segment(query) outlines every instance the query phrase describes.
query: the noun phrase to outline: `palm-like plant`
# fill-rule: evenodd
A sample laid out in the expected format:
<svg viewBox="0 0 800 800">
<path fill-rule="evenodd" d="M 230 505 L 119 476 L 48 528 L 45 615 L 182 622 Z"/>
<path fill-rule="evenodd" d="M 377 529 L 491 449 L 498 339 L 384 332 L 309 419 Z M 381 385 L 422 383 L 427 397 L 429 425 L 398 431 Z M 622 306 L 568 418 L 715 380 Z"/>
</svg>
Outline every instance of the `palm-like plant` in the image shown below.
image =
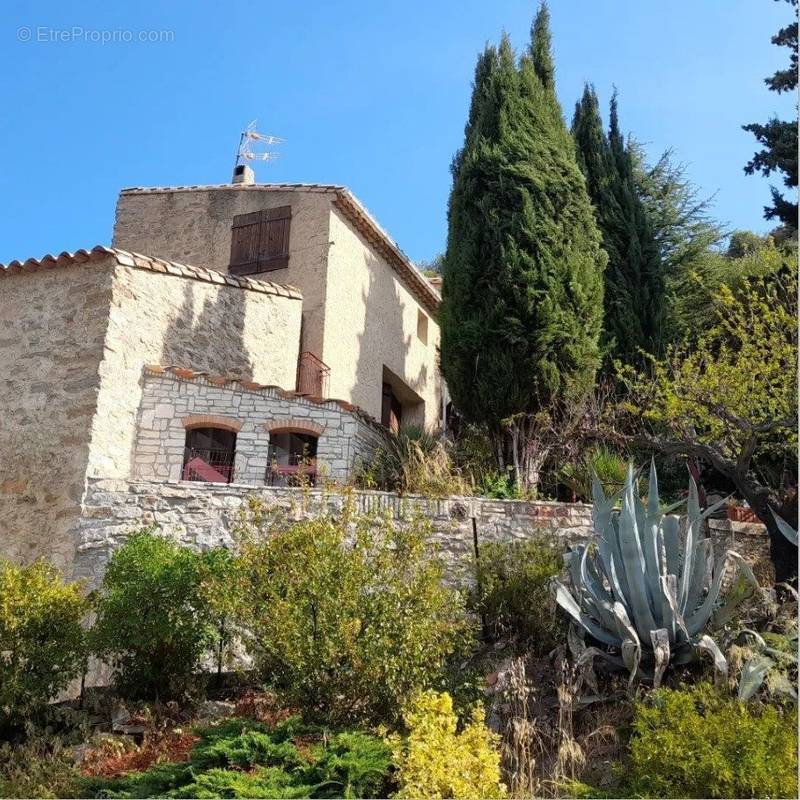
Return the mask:
<svg viewBox="0 0 800 800">
<path fill-rule="evenodd" d="M 690 480 L 685 523 L 669 513 L 678 505 L 662 510 L 659 503 L 656 468 L 651 462 L 647 505 L 637 497 L 635 474 L 630 465 L 622 492 L 607 498 L 597 478 L 593 482 L 593 520 L 598 542 L 571 548 L 565 555 L 572 591 L 555 581 L 556 600 L 577 626 L 613 651 L 588 648 L 585 656 L 599 655 L 629 672 L 631 683 L 639 677 L 651 677 L 657 687 L 669 663 L 684 663 L 704 652 L 712 655 L 716 669 L 727 673 L 727 660 L 706 630 L 724 626 L 731 618 L 736 605 L 745 596 L 747 583 L 758 586 L 751 569 L 739 554 L 729 549 L 715 562 L 711 540 L 705 535 L 705 520 L 718 506 L 701 511 L 695 482 Z M 731 562 L 739 567 L 739 577 L 721 601 L 724 577 Z M 652 673 L 642 667 L 643 654 L 652 665 Z M 614 509 L 621 495 L 621 509 Z"/>
</svg>

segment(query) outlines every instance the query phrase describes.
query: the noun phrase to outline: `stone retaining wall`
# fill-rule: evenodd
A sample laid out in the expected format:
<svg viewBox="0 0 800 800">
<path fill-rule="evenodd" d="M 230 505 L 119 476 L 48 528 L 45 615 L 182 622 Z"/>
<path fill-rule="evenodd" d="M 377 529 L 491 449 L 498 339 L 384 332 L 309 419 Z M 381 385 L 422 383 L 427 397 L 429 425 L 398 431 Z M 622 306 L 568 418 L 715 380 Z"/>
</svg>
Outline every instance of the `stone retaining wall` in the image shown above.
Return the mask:
<svg viewBox="0 0 800 800">
<path fill-rule="evenodd" d="M 179 482 L 132 481 L 91 479 L 86 492 L 83 515 L 76 533 L 77 552 L 74 577 L 86 580 L 90 586 L 97 586 L 112 553 L 135 530 L 152 523 L 181 542 L 201 550 L 232 543 L 232 531 L 248 498 L 255 495 L 270 505 L 281 507 L 297 519 L 342 509 L 346 494 L 318 489 L 302 489 Z M 474 553 L 474 542 L 523 540 L 538 537 L 557 542 L 562 548 L 593 537 L 590 505 L 458 497 L 435 499 L 373 491 L 348 491 L 359 512 L 384 512 L 399 521 L 418 510 L 432 523 L 433 535 L 452 579 L 457 580 Z M 753 563 L 769 558 L 768 540 L 761 527 L 714 520 L 709 530 L 718 550 L 731 546 Z"/>
<path fill-rule="evenodd" d="M 183 543 L 201 549 L 232 544 L 232 530 L 247 499 L 255 495 L 268 504 L 281 507 L 298 519 L 341 509 L 346 500 L 344 493 L 321 490 L 180 482 L 131 481 L 90 479 L 84 502 L 84 513 L 77 531 L 77 549 L 74 577 L 83 579 L 93 586 L 99 582 L 112 552 L 136 529 L 154 524 Z M 353 491 L 350 495 L 358 511 L 388 513 L 393 519 L 402 520 L 418 510 L 431 521 L 435 540 L 453 578 L 472 556 L 476 532 L 479 541 L 511 541 L 540 536 L 566 544 L 586 540 L 591 534 L 591 507 L 583 504 L 563 504 L 547 502 L 501 501 L 467 497 L 436 499 L 374 491 Z"/>
</svg>

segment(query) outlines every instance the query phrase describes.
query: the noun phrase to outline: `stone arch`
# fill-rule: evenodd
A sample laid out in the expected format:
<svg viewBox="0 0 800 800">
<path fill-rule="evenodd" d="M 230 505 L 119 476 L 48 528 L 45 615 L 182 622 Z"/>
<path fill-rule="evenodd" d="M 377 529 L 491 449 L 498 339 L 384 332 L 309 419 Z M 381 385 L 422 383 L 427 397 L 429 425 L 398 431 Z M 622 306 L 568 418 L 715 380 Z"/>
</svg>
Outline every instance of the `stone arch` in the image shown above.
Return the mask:
<svg viewBox="0 0 800 800">
<path fill-rule="evenodd" d="M 285 419 L 281 420 L 273 420 L 262 425 L 266 431 L 270 433 L 293 433 L 306 434 L 318 437 L 324 432 L 325 426 L 306 419 Z"/>
<path fill-rule="evenodd" d="M 183 417 L 182 424 L 185 429 L 189 429 L 201 427 L 217 428 L 237 433 L 242 429 L 242 422 L 234 418 L 220 415 L 198 414 Z"/>
</svg>

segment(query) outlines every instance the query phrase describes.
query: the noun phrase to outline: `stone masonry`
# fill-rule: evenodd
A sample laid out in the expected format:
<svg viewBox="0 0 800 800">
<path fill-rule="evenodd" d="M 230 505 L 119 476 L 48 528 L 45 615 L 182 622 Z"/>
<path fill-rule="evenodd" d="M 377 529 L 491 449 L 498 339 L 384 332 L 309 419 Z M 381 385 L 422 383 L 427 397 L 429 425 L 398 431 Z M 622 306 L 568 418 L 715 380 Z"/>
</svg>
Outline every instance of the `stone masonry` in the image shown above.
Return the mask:
<svg viewBox="0 0 800 800">
<path fill-rule="evenodd" d="M 100 581 L 110 555 L 136 530 L 153 524 L 180 542 L 200 550 L 233 544 L 233 530 L 249 497 L 258 497 L 268 505 L 282 508 L 294 518 L 304 518 L 325 513 L 337 513 L 350 496 L 358 512 L 387 514 L 393 519 L 402 520 L 415 511 L 424 515 L 431 523 L 433 539 L 447 566 L 449 576 L 457 580 L 473 555 L 475 532 L 479 542 L 523 540 L 538 536 L 565 546 L 591 537 L 591 507 L 586 505 L 520 501 L 500 501 L 469 497 L 427 498 L 414 495 L 401 496 L 387 492 L 362 490 L 347 492 L 326 490 L 179 482 L 91 480 L 86 495 L 84 513 L 80 524 L 74 577 L 94 587 Z"/>
<path fill-rule="evenodd" d="M 252 382 L 230 381 L 175 368 L 148 367 L 145 371 L 134 462 L 134 479 L 178 481 L 181 476 L 187 427 L 220 425 L 237 432 L 233 482 L 255 486 L 264 486 L 268 463 L 270 432 L 289 430 L 318 436 L 317 469 L 320 476 L 342 483 L 347 481 L 360 460 L 367 460 L 377 445 L 384 441 L 385 431 L 367 416 L 348 404 L 332 400 L 311 400 L 293 395 L 276 386 L 261 386 Z"/>
<path fill-rule="evenodd" d="M 74 577 L 96 587 L 111 555 L 136 530 L 152 524 L 177 541 L 200 550 L 234 544 L 233 532 L 243 507 L 251 497 L 258 497 L 268 506 L 281 508 L 296 519 L 327 513 L 336 513 L 350 497 L 358 512 L 387 514 L 398 522 L 417 511 L 429 520 L 435 545 L 445 562 L 450 579 L 460 583 L 474 555 L 475 543 L 524 541 L 533 537 L 556 543 L 559 549 L 592 539 L 591 505 L 538 501 L 498 500 L 470 497 L 431 498 L 363 490 L 342 492 L 325 489 L 307 489 L 180 482 L 105 480 L 89 480 L 84 509 L 77 535 L 77 552 Z M 735 549 L 752 564 L 769 559 L 769 541 L 761 526 L 733 526 L 722 520 L 713 520 L 709 532 L 716 550 Z"/>
<path fill-rule="evenodd" d="M 3 556 L 19 562 L 44 557 L 68 571 L 75 549 L 73 529 L 80 510 L 87 475 L 114 478 L 130 478 L 145 363 L 180 363 L 218 375 L 233 371 L 244 379 L 294 386 L 303 300 L 298 290 L 261 281 L 225 276 L 219 273 L 103 247 L 12 263 L 0 270 L 0 420 L 0 537 Z"/>
</svg>

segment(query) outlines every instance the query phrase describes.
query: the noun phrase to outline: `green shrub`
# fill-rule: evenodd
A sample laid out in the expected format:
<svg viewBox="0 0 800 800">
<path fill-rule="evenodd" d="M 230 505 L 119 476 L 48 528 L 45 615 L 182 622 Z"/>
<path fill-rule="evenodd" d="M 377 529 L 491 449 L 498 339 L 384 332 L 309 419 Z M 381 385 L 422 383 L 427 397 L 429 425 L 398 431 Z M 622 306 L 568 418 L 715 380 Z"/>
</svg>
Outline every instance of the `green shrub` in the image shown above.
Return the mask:
<svg viewBox="0 0 800 800">
<path fill-rule="evenodd" d="M 380 738 L 365 733 L 344 731 L 331 734 L 305 725 L 293 717 L 270 731 L 266 726 L 241 719 L 229 719 L 216 726 L 199 730 L 201 740 L 192 751 L 189 762 L 182 764 L 160 764 L 142 773 L 134 773 L 115 779 L 87 779 L 80 788 L 86 796 L 140 798 L 155 796 L 187 798 L 239 797 L 350 798 L 387 797 L 390 789 L 391 749 Z"/>
<path fill-rule="evenodd" d="M 679 690 L 664 689 L 654 692 L 650 701 L 637 704 L 633 725 L 630 762 L 627 772 L 630 792 L 627 796 L 737 798 L 764 797 L 797 797 L 797 723 L 796 706 L 784 712 L 772 706 L 755 707 L 726 696 L 707 684 L 699 684 L 691 689 Z"/>
<path fill-rule="evenodd" d="M 614 494 L 621 490 L 625 482 L 627 467 L 627 460 L 625 455 L 621 455 L 601 445 L 592 448 L 584 452 L 574 463 L 563 466 L 559 473 L 559 481 L 570 491 L 573 501 L 592 503 L 592 480 L 593 474 L 597 476 L 607 495 Z"/>
<path fill-rule="evenodd" d="M 27 718 L 41 711 L 52 698 L 82 672 L 86 655 L 84 630 L 81 623 L 88 610 L 88 604 L 78 584 L 65 584 L 59 572 L 53 567 L 42 562 L 22 567 L 0 560 L 0 730 L 18 726 Z"/>
<path fill-rule="evenodd" d="M 354 515 L 348 502 L 342 514 L 293 523 L 269 536 L 256 528 L 242 547 L 241 621 L 249 633 L 249 645 L 267 677 L 287 702 L 333 724 L 357 720 L 390 722 L 398 717 L 403 701 L 414 691 L 433 684 L 446 657 L 462 643 L 467 628 L 461 596 L 442 584 L 443 566 L 428 544 L 429 524 L 418 518 L 396 525 L 383 516 Z"/>
<path fill-rule="evenodd" d="M 512 469 L 508 469 L 504 472 L 493 470 L 484 471 L 474 489 L 476 495 L 500 500 L 515 499 L 524 499 L 524 493 L 515 481 Z"/>
<path fill-rule="evenodd" d="M 482 710 L 476 708 L 470 720 L 457 733 L 457 717 L 453 711 L 452 700 L 447 693 L 426 692 L 414 697 L 403 717 L 409 732 L 406 737 L 391 736 L 399 786 L 396 798 L 499 798 L 505 796 L 505 787 L 500 781 L 499 737 L 484 726 Z"/>
<path fill-rule="evenodd" d="M 556 621 L 549 588 L 552 578 L 562 571 L 562 559 L 558 550 L 550 544 L 534 540 L 521 542 L 504 543 L 488 542 L 481 544 L 475 568 L 476 584 L 469 597 L 469 608 L 481 617 L 485 633 L 490 639 L 511 638 L 521 646 L 539 653 L 545 653 L 554 647 L 557 630 Z"/>
<path fill-rule="evenodd" d="M 44 798 L 77 797 L 81 795 L 78 788 L 80 777 L 61 741 L 56 738 L 48 738 L 38 734 L 30 734 L 24 743 L 14 745 L 7 743 L 0 745 L 0 798 Z"/>
<path fill-rule="evenodd" d="M 201 587 L 203 557 L 149 531 L 143 531 L 134 535 L 112 556 L 97 601 L 97 621 L 93 630 L 93 642 L 95 653 L 113 667 L 115 687 L 123 696 L 141 699 L 165 699 L 179 697 L 194 687 L 200 659 L 214 641 L 213 616 L 208 598 Z"/>
</svg>

